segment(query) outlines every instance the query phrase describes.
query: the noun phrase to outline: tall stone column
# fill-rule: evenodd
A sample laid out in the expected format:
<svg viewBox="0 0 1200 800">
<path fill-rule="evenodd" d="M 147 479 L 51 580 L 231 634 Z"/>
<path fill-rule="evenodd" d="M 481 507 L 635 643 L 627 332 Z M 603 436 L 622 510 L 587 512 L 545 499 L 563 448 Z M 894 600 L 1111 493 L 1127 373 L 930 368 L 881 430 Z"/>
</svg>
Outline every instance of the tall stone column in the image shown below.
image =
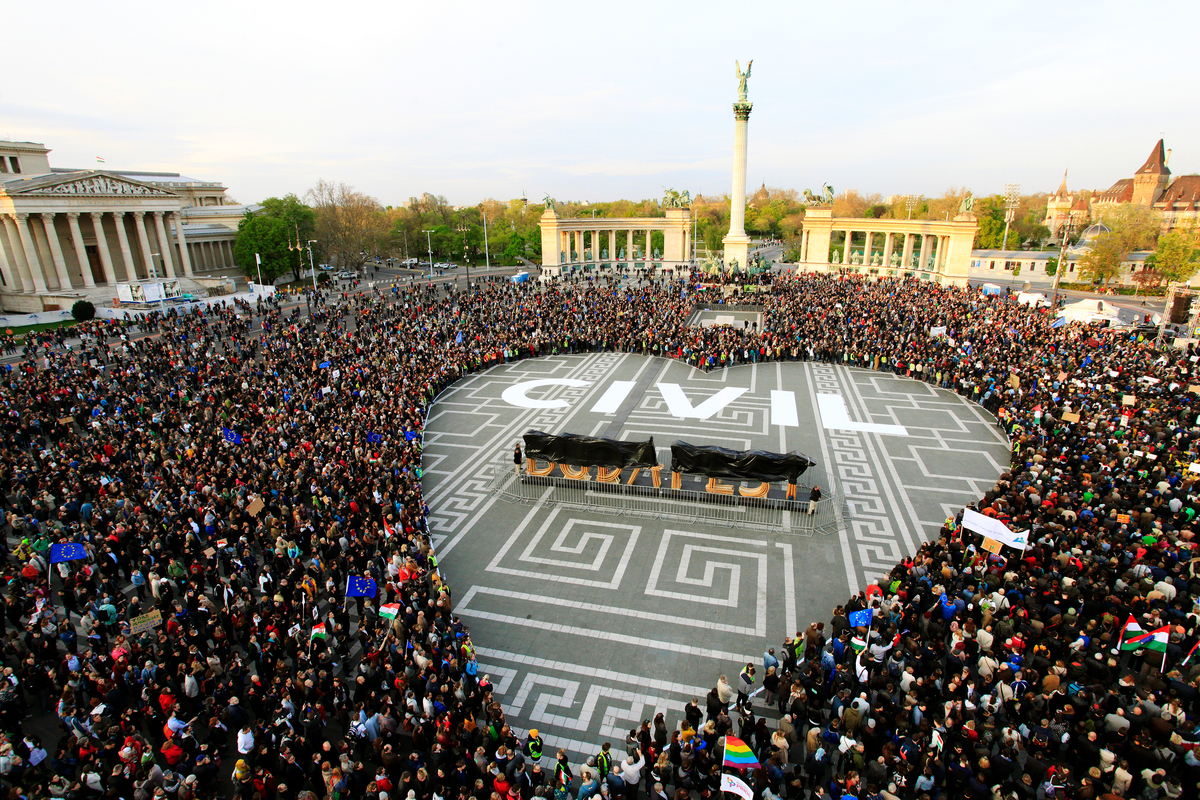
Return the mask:
<svg viewBox="0 0 1200 800">
<path fill-rule="evenodd" d="M 3 277 L 4 288 L 10 291 L 22 291 L 23 287 L 19 272 L 15 267 L 15 264 L 10 264 L 5 243 L 7 239 L 7 226 L 0 222 L 0 273 Z"/>
<path fill-rule="evenodd" d="M 841 264 L 849 264 L 850 262 L 849 256 L 852 243 L 852 230 L 846 230 L 841 256 Z"/>
<path fill-rule="evenodd" d="M 184 275 L 190 277 L 194 274 L 185 234 L 183 229 L 184 225 L 180 212 L 174 211 L 172 217 L 175 237 L 178 247 L 179 260 L 183 267 Z"/>
<path fill-rule="evenodd" d="M 905 235 L 901 266 L 906 270 L 912 270 L 912 255 L 914 244 L 914 235 L 907 233 Z"/>
<path fill-rule="evenodd" d="M 90 262 L 88 258 L 79 225 L 79 212 L 68 212 L 67 217 L 73 245 L 80 268 L 81 274 L 85 287 L 90 288 L 96 286 L 92 275 Z"/>
<path fill-rule="evenodd" d="M 163 221 L 163 212 L 156 210 L 153 214 L 156 235 L 159 243 L 159 249 L 162 255 L 163 262 L 167 276 L 171 278 L 176 278 L 176 273 L 174 267 L 174 261 L 171 242 L 166 234 L 165 227 Z"/>
<path fill-rule="evenodd" d="M 0 219 L 2 219 L 6 237 L 12 250 L 20 292 L 31 293 L 35 290 L 30 267 L 17 226 L 17 220 L 15 214 L 4 214 Z"/>
<path fill-rule="evenodd" d="M 55 267 L 60 290 L 66 290 L 73 287 L 68 272 L 65 260 L 58 237 L 53 213 L 41 213 L 40 216 L 47 240 L 48 247 Z"/>
<path fill-rule="evenodd" d="M 132 282 L 137 281 L 138 277 L 134 260 L 124 223 L 125 211 L 114 211 L 113 216 L 118 240 L 125 268 L 126 280 Z"/>
<path fill-rule="evenodd" d="M 891 268 L 891 258 L 894 247 L 894 238 L 895 234 L 892 232 L 886 232 L 885 237 L 884 248 L 882 256 L 882 265 Z"/>
<path fill-rule="evenodd" d="M 919 268 L 924 271 L 929 270 L 929 260 L 932 241 L 930 236 L 926 234 L 922 234 L 921 239 L 921 245 L 919 263 Z"/>
<path fill-rule="evenodd" d="M 110 250 L 103 227 L 103 212 L 89 212 L 91 217 L 97 241 L 97 246 L 105 278 L 105 282 L 109 285 L 115 285 L 118 281 L 112 260 Z"/>
<path fill-rule="evenodd" d="M 42 265 L 31 230 L 28 224 L 28 213 L 16 213 L 16 220 L 17 231 L 23 248 L 33 284 L 37 293 L 47 293 L 47 287 L 42 269 Z"/>
<path fill-rule="evenodd" d="M 740 267 L 744 269 L 748 265 L 750 240 L 745 231 L 744 221 L 745 213 L 745 193 L 748 122 L 752 107 L 751 102 L 738 102 L 733 105 L 735 124 L 730 220 L 730 228 L 723 240 L 725 265 L 728 269 L 735 259 Z"/>
<path fill-rule="evenodd" d="M 618 249 L 618 239 L 616 230 L 611 230 L 609 237 L 609 251 L 610 261 L 615 262 L 617 261 Z"/>
<path fill-rule="evenodd" d="M 631 262 L 634 260 L 633 239 L 634 230 L 627 230 L 626 262 Z"/>
<path fill-rule="evenodd" d="M 145 212 L 139 210 L 133 212 L 135 223 L 135 229 L 144 265 L 145 265 L 148 277 L 152 268 L 157 279 L 163 277 L 159 273 L 158 266 L 154 261 L 153 256 L 145 223 Z"/>
</svg>

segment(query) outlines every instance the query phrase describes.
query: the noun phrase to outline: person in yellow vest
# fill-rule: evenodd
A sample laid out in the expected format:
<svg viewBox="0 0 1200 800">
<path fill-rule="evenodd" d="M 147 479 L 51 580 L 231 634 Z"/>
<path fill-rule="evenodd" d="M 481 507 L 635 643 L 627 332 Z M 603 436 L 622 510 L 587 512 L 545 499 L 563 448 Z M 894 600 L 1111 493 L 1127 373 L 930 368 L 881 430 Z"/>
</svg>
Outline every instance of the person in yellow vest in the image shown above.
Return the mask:
<svg viewBox="0 0 1200 800">
<path fill-rule="evenodd" d="M 543 754 L 544 744 L 537 729 L 530 729 L 528 737 L 523 747 L 523 752 L 526 759 L 530 763 L 531 767 L 540 763 Z"/>
</svg>

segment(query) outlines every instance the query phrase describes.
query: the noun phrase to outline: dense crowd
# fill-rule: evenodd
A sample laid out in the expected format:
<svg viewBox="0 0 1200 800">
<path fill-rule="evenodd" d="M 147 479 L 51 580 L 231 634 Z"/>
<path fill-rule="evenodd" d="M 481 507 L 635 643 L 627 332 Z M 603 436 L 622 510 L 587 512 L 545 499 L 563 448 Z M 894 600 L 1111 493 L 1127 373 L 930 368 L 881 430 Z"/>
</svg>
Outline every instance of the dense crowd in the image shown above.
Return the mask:
<svg viewBox="0 0 1200 800">
<path fill-rule="evenodd" d="M 1193 465 L 1200 457 L 1192 351 L 1160 351 L 1120 331 L 1051 326 L 1046 314 L 961 289 L 912 280 L 758 277 L 764 324 L 705 328 L 688 324 L 693 308 L 726 296 L 695 274 L 686 280 L 520 285 L 484 281 L 469 295 L 435 286 L 374 287 L 364 294 L 309 293 L 310 317 L 267 301 L 33 334 L 0 383 L 4 435 L 0 450 L 5 558 L 4 675 L 0 690 L 0 780 L 11 798 L 240 798 L 244 800 L 502 800 L 615 798 L 712 796 L 720 791 L 721 740 L 727 733 L 748 743 L 764 767 L 745 775 L 758 797 L 1141 798 L 1197 796 L 1197 664 L 1184 662 L 1197 640 Z M 1013 443 L 1012 466 L 973 508 L 1031 535 L 1028 549 L 992 555 L 958 517 L 877 585 L 762 655 L 761 679 L 753 662 L 669 721 L 662 715 L 582 764 L 548 750 L 537 731 L 514 731 L 484 676 L 430 547 L 421 484 L 421 433 L 427 408 L 440 390 L 467 373 L 513 358 L 610 349 L 673 358 L 704 368 L 771 360 L 816 360 L 893 372 L 952 389 L 995 412 Z M 1130 617 L 1146 632 L 1168 626 L 1167 651 L 1121 649 Z M 377 596 L 346 598 L 350 576 L 374 579 Z M 81 544 L 83 558 L 51 559 L 59 543 Z M 852 627 L 850 617 L 874 606 L 872 625 Z M 34 729 L 48 712 L 56 720 L 44 742 Z"/>
</svg>

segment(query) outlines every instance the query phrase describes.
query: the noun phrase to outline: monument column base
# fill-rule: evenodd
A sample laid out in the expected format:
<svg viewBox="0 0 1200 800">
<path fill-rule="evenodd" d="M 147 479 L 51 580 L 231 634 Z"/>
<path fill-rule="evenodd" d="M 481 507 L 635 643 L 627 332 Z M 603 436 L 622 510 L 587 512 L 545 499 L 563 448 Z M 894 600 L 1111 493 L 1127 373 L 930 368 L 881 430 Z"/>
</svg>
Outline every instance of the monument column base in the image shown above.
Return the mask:
<svg viewBox="0 0 1200 800">
<path fill-rule="evenodd" d="M 723 255 L 725 270 L 731 270 L 735 259 L 739 269 L 745 270 L 748 266 L 751 241 L 747 235 L 728 234 L 723 239 L 724 251 Z"/>
</svg>

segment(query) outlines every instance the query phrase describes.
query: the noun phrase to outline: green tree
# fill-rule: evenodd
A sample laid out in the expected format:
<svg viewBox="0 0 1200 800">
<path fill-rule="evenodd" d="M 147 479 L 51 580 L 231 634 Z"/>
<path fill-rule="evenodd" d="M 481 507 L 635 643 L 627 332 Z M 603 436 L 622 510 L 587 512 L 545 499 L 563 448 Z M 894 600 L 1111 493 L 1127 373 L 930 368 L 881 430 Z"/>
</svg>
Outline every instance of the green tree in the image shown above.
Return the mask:
<svg viewBox="0 0 1200 800">
<path fill-rule="evenodd" d="M 336 258 L 338 265 L 345 269 L 356 269 L 364 262 L 366 255 L 377 252 L 382 242 L 387 241 L 388 221 L 385 211 L 376 199 L 360 192 L 345 184 L 335 184 L 321 179 L 306 195 L 315 210 L 316 236 L 325 252 Z"/>
<path fill-rule="evenodd" d="M 315 238 L 315 212 L 294 194 L 288 194 L 281 198 L 274 197 L 263 200 L 260 209 L 252 214 L 247 214 L 239 224 L 238 237 L 234 246 L 235 258 L 247 277 L 258 280 L 258 270 L 255 258 L 256 253 L 262 257 L 262 277 L 264 282 L 270 282 L 289 271 L 299 280 L 302 269 L 308 269 L 308 252 L 288 249 L 289 243 L 303 246 Z M 323 259 L 318 241 L 314 246 L 312 257 L 314 265 Z"/>
<path fill-rule="evenodd" d="M 240 222 L 234 248 L 235 259 L 249 279 L 257 281 L 259 273 L 255 255 L 261 258 L 261 275 L 264 283 L 271 283 L 280 276 L 290 272 L 299 280 L 299 253 L 288 250 L 288 237 L 291 233 L 285 219 L 264 214 L 247 212 Z"/>
<path fill-rule="evenodd" d="M 1160 237 L 1155 252 L 1147 258 L 1147 266 L 1162 279 L 1172 283 L 1188 282 L 1200 268 L 1200 244 L 1194 231 L 1173 231 Z"/>
<path fill-rule="evenodd" d="M 1101 233 L 1092 239 L 1089 251 L 1080 258 L 1078 263 L 1080 276 L 1084 281 L 1103 285 L 1120 274 L 1122 264 L 1128 252 L 1123 247 L 1120 238 L 1110 233 Z"/>
</svg>

